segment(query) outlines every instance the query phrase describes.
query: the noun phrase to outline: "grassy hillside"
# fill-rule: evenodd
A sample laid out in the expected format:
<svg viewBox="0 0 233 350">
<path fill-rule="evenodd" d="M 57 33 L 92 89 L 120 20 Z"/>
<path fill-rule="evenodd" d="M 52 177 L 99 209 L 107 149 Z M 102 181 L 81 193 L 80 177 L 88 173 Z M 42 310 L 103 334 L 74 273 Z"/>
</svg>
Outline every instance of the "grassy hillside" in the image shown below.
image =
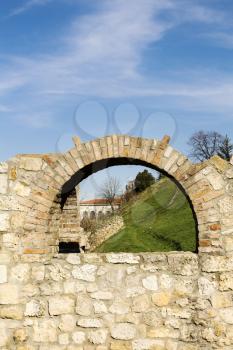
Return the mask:
<svg viewBox="0 0 233 350">
<path fill-rule="evenodd" d="M 97 250 L 99 252 L 133 252 L 182 250 L 183 251 L 195 251 L 196 240 L 195 229 L 195 224 L 190 206 L 182 192 L 177 187 L 174 183 L 167 178 L 164 178 L 139 195 L 135 199 L 124 206 L 122 213 L 124 220 L 125 228 L 104 242 Z"/>
</svg>

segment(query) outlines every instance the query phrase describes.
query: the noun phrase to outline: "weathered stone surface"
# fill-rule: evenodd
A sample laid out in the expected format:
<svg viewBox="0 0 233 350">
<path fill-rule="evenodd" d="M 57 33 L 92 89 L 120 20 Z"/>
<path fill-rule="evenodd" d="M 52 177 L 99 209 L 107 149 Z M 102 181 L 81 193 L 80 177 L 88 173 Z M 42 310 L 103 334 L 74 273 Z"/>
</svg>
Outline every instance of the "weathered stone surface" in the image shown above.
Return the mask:
<svg viewBox="0 0 233 350">
<path fill-rule="evenodd" d="M 0 284 L 0 304 L 18 304 L 19 302 L 19 291 L 17 286 L 12 284 L 6 283 L 4 284 Z"/>
<path fill-rule="evenodd" d="M 45 274 L 45 267 L 43 266 L 36 266 L 32 267 L 32 279 L 33 281 L 37 281 L 39 282 L 44 280 Z"/>
<path fill-rule="evenodd" d="M 13 305 L 5 306 L 1 305 L 0 310 L 0 319 L 5 319 L 22 320 L 23 318 L 23 310 L 21 305 Z"/>
<path fill-rule="evenodd" d="M 93 303 L 94 311 L 97 314 L 107 313 L 107 308 L 104 302 L 102 301 L 96 301 Z"/>
<path fill-rule="evenodd" d="M 150 299 L 148 295 L 140 295 L 142 296 L 138 296 L 133 299 L 133 303 L 132 310 L 135 312 L 143 312 L 149 309 L 150 305 Z"/>
<path fill-rule="evenodd" d="M 85 328 L 101 328 L 103 325 L 103 323 L 101 319 L 83 318 L 79 318 L 77 322 L 78 326 Z"/>
<path fill-rule="evenodd" d="M 162 350 L 164 349 L 164 341 L 160 340 L 148 339 L 139 339 L 134 341 L 133 340 L 132 346 L 133 350 L 144 350 L 146 349 L 151 350 L 155 349 Z"/>
<path fill-rule="evenodd" d="M 111 292 L 105 291 L 96 291 L 98 292 L 91 293 L 91 297 L 94 299 L 101 300 L 109 300 L 113 299 L 113 294 Z"/>
<path fill-rule="evenodd" d="M 95 277 L 97 268 L 95 265 L 85 264 L 87 265 L 83 265 L 80 267 L 75 267 L 72 272 L 73 277 L 75 278 L 89 282 L 93 282 L 95 281 Z"/>
<path fill-rule="evenodd" d="M 84 295 L 80 294 L 81 295 L 78 295 L 76 302 L 76 312 L 78 315 L 85 316 L 90 316 L 92 312 L 93 306 L 92 302 L 90 298 Z"/>
<path fill-rule="evenodd" d="M 122 340 L 128 340 L 133 339 L 136 335 L 136 330 L 135 326 L 131 325 L 127 323 L 122 323 L 114 325 L 111 329 L 111 334 L 112 338 Z"/>
<path fill-rule="evenodd" d="M 35 317 L 39 317 L 44 315 L 45 313 L 46 305 L 45 307 L 45 302 L 44 302 L 37 300 L 32 300 L 26 304 L 25 315 L 26 316 Z"/>
<path fill-rule="evenodd" d="M 8 181 L 7 174 L 4 174 L 0 173 L 0 194 L 5 194 L 7 193 L 8 185 Z"/>
<path fill-rule="evenodd" d="M 5 212 L 0 212 L 0 232 L 7 231 L 8 231 L 10 227 L 9 224 L 9 213 Z"/>
<path fill-rule="evenodd" d="M 85 340 L 86 337 L 84 332 L 76 331 L 78 332 L 75 332 L 72 334 L 72 338 L 75 344 L 83 344 Z"/>
<path fill-rule="evenodd" d="M 149 290 L 155 291 L 159 288 L 158 287 L 157 277 L 152 275 L 147 277 L 142 280 L 142 283 L 144 287 L 145 288 Z"/>
<path fill-rule="evenodd" d="M 11 271 L 11 278 L 13 281 L 22 282 L 27 282 L 29 280 L 30 276 L 30 268 L 29 264 L 18 264 L 12 268 Z"/>
<path fill-rule="evenodd" d="M 120 315 L 128 313 L 130 309 L 129 304 L 125 303 L 127 302 L 120 301 L 116 301 L 110 306 L 109 310 L 111 313 Z"/>
<path fill-rule="evenodd" d="M 162 291 L 160 292 L 159 292 L 152 294 L 152 302 L 157 306 L 164 306 L 168 305 L 171 299 L 171 293 L 170 293 L 166 291 Z"/>
<path fill-rule="evenodd" d="M 233 307 L 229 307 L 231 308 L 220 309 L 219 312 L 221 319 L 225 322 L 229 324 L 233 324 Z"/>
<path fill-rule="evenodd" d="M 0 347 L 3 347 L 7 345 L 8 338 L 6 329 L 4 328 L 0 328 Z"/>
<path fill-rule="evenodd" d="M 0 284 L 2 283 L 6 283 L 7 281 L 7 266 L 5 265 L 0 265 Z"/>
<path fill-rule="evenodd" d="M 76 317 L 72 315 L 62 315 L 61 318 L 61 322 L 59 324 L 59 329 L 63 332 L 71 332 L 75 329 L 76 325 Z"/>
<path fill-rule="evenodd" d="M 65 314 L 74 313 L 74 308 L 75 304 L 74 299 L 68 296 L 54 296 L 49 299 L 49 314 L 54 316 L 59 315 Z"/>
<path fill-rule="evenodd" d="M 49 343 L 56 342 L 57 340 L 57 336 L 56 325 L 54 321 L 52 320 L 42 320 L 40 321 L 35 321 L 34 325 L 33 326 L 33 330 L 34 336 L 33 334 L 33 339 L 35 342 L 44 343 Z"/>
<path fill-rule="evenodd" d="M 115 254 L 110 253 L 106 255 L 106 258 L 107 262 L 115 264 L 120 264 L 124 263 L 129 264 L 138 264 L 140 260 L 140 257 L 133 254 L 125 253 L 113 253 Z"/>
<path fill-rule="evenodd" d="M 108 332 L 106 329 L 100 329 L 102 330 L 97 330 L 89 332 L 88 335 L 88 339 L 91 343 L 96 344 L 105 344 Z"/>
</svg>

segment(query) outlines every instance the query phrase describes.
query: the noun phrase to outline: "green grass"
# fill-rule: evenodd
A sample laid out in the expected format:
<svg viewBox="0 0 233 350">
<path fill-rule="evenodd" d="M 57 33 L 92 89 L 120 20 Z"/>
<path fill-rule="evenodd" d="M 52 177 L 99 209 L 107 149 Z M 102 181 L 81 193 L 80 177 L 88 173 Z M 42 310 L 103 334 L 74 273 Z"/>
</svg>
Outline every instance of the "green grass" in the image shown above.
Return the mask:
<svg viewBox="0 0 233 350">
<path fill-rule="evenodd" d="M 97 248 L 97 252 L 134 252 L 167 251 L 195 251 L 196 245 L 196 238 L 195 223 L 191 209 L 187 200 L 184 195 L 170 179 L 164 178 L 139 195 L 132 201 L 125 205 L 122 209 L 122 213 L 125 225 L 125 228 L 121 230 Z"/>
</svg>

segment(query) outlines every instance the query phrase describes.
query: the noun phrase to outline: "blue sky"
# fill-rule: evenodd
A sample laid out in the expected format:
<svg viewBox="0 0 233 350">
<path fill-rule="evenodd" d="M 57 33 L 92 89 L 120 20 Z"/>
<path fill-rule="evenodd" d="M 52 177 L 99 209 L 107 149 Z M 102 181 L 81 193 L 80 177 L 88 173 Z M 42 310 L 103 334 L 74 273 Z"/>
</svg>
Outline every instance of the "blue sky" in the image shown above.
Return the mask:
<svg viewBox="0 0 233 350">
<path fill-rule="evenodd" d="M 233 2 L 229 0 L 127 0 L 10 0 L 0 2 L 0 159 L 5 160 L 17 153 L 39 153 L 63 151 L 71 146 L 71 136 L 78 133 L 83 140 L 115 132 L 123 132 L 146 137 L 161 137 L 168 132 L 172 137 L 172 144 L 181 151 L 188 153 L 187 142 L 190 135 L 199 129 L 216 130 L 233 138 Z"/>
</svg>

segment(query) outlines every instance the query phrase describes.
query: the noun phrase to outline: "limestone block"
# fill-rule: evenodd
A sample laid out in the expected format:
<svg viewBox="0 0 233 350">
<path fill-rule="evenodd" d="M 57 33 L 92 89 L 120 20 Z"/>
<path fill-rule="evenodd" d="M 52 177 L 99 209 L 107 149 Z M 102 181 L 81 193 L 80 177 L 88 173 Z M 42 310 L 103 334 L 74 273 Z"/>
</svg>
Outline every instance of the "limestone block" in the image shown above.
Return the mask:
<svg viewBox="0 0 233 350">
<path fill-rule="evenodd" d="M 152 295 L 152 302 L 157 306 L 164 306 L 168 305 L 171 299 L 171 293 L 170 293 L 167 291 L 159 291 L 161 292 L 157 292 L 153 294 Z"/>
<path fill-rule="evenodd" d="M 132 350 L 132 347 L 130 343 L 129 342 L 119 341 L 112 341 L 110 347 L 111 350 Z"/>
<path fill-rule="evenodd" d="M 138 286 L 134 286 L 136 287 L 133 287 L 126 289 L 126 296 L 127 298 L 132 297 L 138 296 L 144 294 L 146 290 L 142 287 Z"/>
<path fill-rule="evenodd" d="M 156 349 L 161 350 L 165 349 L 165 344 L 163 340 L 158 340 L 150 339 L 144 338 L 146 339 L 138 339 L 133 341 L 132 344 L 132 349 L 135 350 L 144 350 L 146 349 L 151 350 Z"/>
<path fill-rule="evenodd" d="M 32 280 L 35 281 L 40 282 L 44 280 L 45 276 L 45 266 L 41 265 L 39 266 L 33 266 L 32 269 Z"/>
<path fill-rule="evenodd" d="M 25 316 L 36 317 L 44 316 L 46 307 L 44 302 L 37 300 L 32 300 L 26 304 L 25 315 Z"/>
<path fill-rule="evenodd" d="M 142 283 L 144 287 L 145 288 L 149 290 L 155 291 L 159 288 L 158 287 L 157 277 L 153 275 L 147 277 L 142 280 Z"/>
<path fill-rule="evenodd" d="M 59 329 L 63 332 L 70 332 L 74 331 L 74 330 L 76 326 L 76 317 L 72 315 L 62 315 L 61 318 L 61 322 L 59 324 Z"/>
<path fill-rule="evenodd" d="M 143 323 L 144 323 L 148 326 L 152 326 L 154 327 L 161 326 L 163 322 L 163 321 L 160 314 L 154 311 L 150 311 L 143 313 Z"/>
<path fill-rule="evenodd" d="M 180 333 L 179 330 L 175 330 L 170 327 L 161 326 L 161 327 L 152 328 L 148 331 L 147 336 L 151 338 L 171 338 L 175 339 L 179 338 Z"/>
<path fill-rule="evenodd" d="M 206 296 L 210 296 L 215 292 L 216 288 L 217 287 L 215 282 L 213 282 L 208 279 L 204 277 L 200 277 L 198 280 L 198 284 L 199 290 L 200 295 Z"/>
<path fill-rule="evenodd" d="M 217 173 L 211 173 L 207 175 L 207 178 L 211 184 L 214 190 L 221 190 L 224 186 L 224 181 L 221 175 L 216 172 Z"/>
<path fill-rule="evenodd" d="M 43 163 L 43 162 L 42 158 L 24 157 L 23 156 L 20 160 L 20 163 L 19 168 L 22 169 L 30 171 L 37 171 L 41 170 Z"/>
<path fill-rule="evenodd" d="M 85 341 L 85 333 L 83 332 L 77 331 L 79 332 L 75 332 L 72 334 L 72 338 L 75 344 L 83 344 Z"/>
<path fill-rule="evenodd" d="M 127 314 L 130 310 L 129 304 L 125 303 L 127 302 L 120 301 L 116 301 L 110 306 L 109 310 L 111 313 L 120 315 Z"/>
<path fill-rule="evenodd" d="M 162 289 L 171 289 L 173 286 L 173 277 L 168 275 L 169 274 L 161 274 L 159 277 L 159 284 Z"/>
<path fill-rule="evenodd" d="M 107 308 L 104 302 L 102 301 L 95 301 L 93 304 L 94 309 L 94 313 L 97 314 L 107 313 Z"/>
<path fill-rule="evenodd" d="M 0 265 L 0 284 L 2 283 L 6 283 L 7 281 L 7 269 L 6 265 Z"/>
<path fill-rule="evenodd" d="M 4 328 L 0 328 L 0 347 L 3 347 L 7 345 L 8 338 L 6 329 Z"/>
<path fill-rule="evenodd" d="M 133 339 L 136 335 L 136 330 L 135 326 L 127 323 L 121 323 L 114 325 L 111 329 L 111 334 L 112 338 L 122 340 L 129 340 Z"/>
<path fill-rule="evenodd" d="M 233 276 L 232 272 L 225 272 L 227 273 L 222 273 L 220 274 L 219 289 L 222 291 L 233 290 Z"/>
<path fill-rule="evenodd" d="M 0 232 L 8 231 L 9 229 L 9 213 L 5 212 L 0 212 Z"/>
<path fill-rule="evenodd" d="M 220 213 L 222 214 L 226 214 L 231 213 L 233 212 L 233 202 L 232 197 L 226 197 L 222 199 L 219 202 Z"/>
<path fill-rule="evenodd" d="M 78 315 L 85 316 L 90 316 L 92 312 L 93 308 L 93 305 L 91 300 L 88 296 L 82 295 L 78 295 L 76 302 L 76 312 Z"/>
<path fill-rule="evenodd" d="M 45 320 L 35 321 L 34 325 L 33 326 L 33 339 L 35 342 L 44 343 L 56 342 L 57 341 L 57 337 L 56 324 L 54 321 L 54 320 L 49 319 L 51 320 Z"/>
<path fill-rule="evenodd" d="M 233 324 L 233 307 L 231 307 L 229 308 L 220 309 L 219 311 L 219 314 L 222 320 L 227 323 L 229 324 Z"/>
<path fill-rule="evenodd" d="M 49 299 L 49 314 L 54 316 L 59 315 L 73 313 L 74 311 L 74 306 L 75 304 L 74 299 L 68 296 L 54 296 Z"/>
<path fill-rule="evenodd" d="M 109 300 L 113 299 L 113 294 L 111 292 L 105 291 L 96 291 L 98 292 L 91 293 L 91 297 L 94 299 L 101 300 Z"/>
<path fill-rule="evenodd" d="M 176 274 L 184 276 L 191 276 L 195 275 L 198 271 L 198 263 L 197 256 L 193 254 L 187 253 L 183 253 L 179 254 L 178 253 L 174 254 L 169 254 L 168 257 L 168 262 L 174 274 Z"/>
<path fill-rule="evenodd" d="M 16 343 L 22 343 L 26 341 L 28 337 L 26 329 L 20 328 L 22 329 L 16 329 L 13 334 L 13 338 Z"/>
<path fill-rule="evenodd" d="M 100 344 L 105 344 L 108 332 L 106 329 L 102 329 L 98 330 L 92 331 L 88 333 L 88 340 L 92 343 L 97 345 Z"/>
<path fill-rule="evenodd" d="M 31 190 L 30 186 L 27 185 L 21 182 L 17 182 L 17 184 L 16 182 L 13 188 L 14 193 L 15 193 L 20 196 L 24 197 L 28 197 L 31 191 Z"/>
<path fill-rule="evenodd" d="M 65 333 L 61 333 L 63 334 L 59 334 L 58 339 L 59 344 L 64 345 L 68 345 L 69 343 L 69 334 Z"/>
<path fill-rule="evenodd" d="M 150 305 L 150 301 L 149 296 L 145 294 L 145 295 L 138 296 L 133 299 L 133 305 L 132 310 L 135 312 L 143 312 L 149 309 Z"/>
<path fill-rule="evenodd" d="M 66 261 L 71 264 L 73 265 L 77 265 L 81 263 L 81 260 L 79 256 L 75 254 L 68 254 Z"/>
<path fill-rule="evenodd" d="M 130 253 L 108 253 L 110 254 L 106 254 L 106 258 L 107 262 L 115 264 L 120 264 L 124 263 L 129 264 L 138 264 L 140 261 L 140 256 L 135 255 Z"/>
<path fill-rule="evenodd" d="M 233 305 L 233 293 L 229 292 L 224 292 L 222 293 L 218 292 L 213 294 L 211 299 L 212 305 L 215 308 L 220 309 L 218 308 L 223 308 L 232 307 Z"/>
<path fill-rule="evenodd" d="M 1 305 L 0 310 L 0 318 L 6 319 L 21 320 L 23 319 L 23 313 L 22 306 L 18 305 L 14 305 L 4 306 Z"/>
<path fill-rule="evenodd" d="M 93 282 L 95 281 L 95 277 L 97 268 L 97 266 L 89 264 L 85 264 L 85 265 L 75 267 L 72 272 L 73 277 L 75 278 L 89 282 Z"/>
<path fill-rule="evenodd" d="M 79 320 L 78 318 L 77 325 L 84 328 L 101 328 L 103 325 L 103 321 L 101 319 L 91 318 L 80 318 Z"/>
<path fill-rule="evenodd" d="M 8 163 L 6 162 L 0 162 L 0 174 L 2 174 L 7 173 L 8 169 Z"/>
<path fill-rule="evenodd" d="M 5 194 L 7 193 L 8 185 L 8 179 L 7 174 L 1 174 L 0 172 L 0 194 Z"/>
<path fill-rule="evenodd" d="M 30 268 L 29 264 L 18 264 L 13 267 L 12 266 L 11 273 L 11 278 L 14 282 L 15 281 L 23 283 L 27 282 L 30 277 Z"/>
<path fill-rule="evenodd" d="M 206 255 L 201 257 L 201 262 L 202 270 L 205 272 L 224 272 L 233 271 L 233 256 L 216 256 Z"/>
<path fill-rule="evenodd" d="M 15 285 L 9 283 L 5 283 L 0 285 L 0 304 L 6 305 L 9 304 L 18 304 L 19 302 L 19 296 L 18 287 Z"/>
</svg>

